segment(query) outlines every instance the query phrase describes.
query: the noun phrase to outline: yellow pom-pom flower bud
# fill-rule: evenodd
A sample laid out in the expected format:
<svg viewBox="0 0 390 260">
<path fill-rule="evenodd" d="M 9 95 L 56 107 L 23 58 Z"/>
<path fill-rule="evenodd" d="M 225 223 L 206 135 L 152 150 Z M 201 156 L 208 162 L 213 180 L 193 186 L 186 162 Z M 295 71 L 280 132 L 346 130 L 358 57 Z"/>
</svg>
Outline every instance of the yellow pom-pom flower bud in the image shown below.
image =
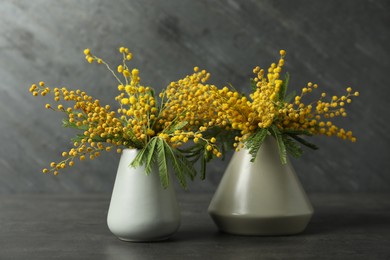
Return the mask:
<svg viewBox="0 0 390 260">
<path fill-rule="evenodd" d="M 135 104 L 137 101 L 135 97 L 133 96 L 132 95 L 129 99 L 129 101 L 131 104 Z"/>
<path fill-rule="evenodd" d="M 122 104 L 127 105 L 129 104 L 129 99 L 127 98 L 123 98 L 121 101 Z"/>
<path fill-rule="evenodd" d="M 147 130 L 147 135 L 150 136 L 154 136 L 155 132 L 155 131 L 149 128 Z"/>
<path fill-rule="evenodd" d="M 123 73 L 123 74 L 125 77 L 129 77 L 130 76 L 130 72 L 128 70 L 124 70 Z"/>
<path fill-rule="evenodd" d="M 139 74 L 139 70 L 137 69 L 133 69 L 131 73 L 132 75 L 132 77 L 137 77 Z"/>
</svg>

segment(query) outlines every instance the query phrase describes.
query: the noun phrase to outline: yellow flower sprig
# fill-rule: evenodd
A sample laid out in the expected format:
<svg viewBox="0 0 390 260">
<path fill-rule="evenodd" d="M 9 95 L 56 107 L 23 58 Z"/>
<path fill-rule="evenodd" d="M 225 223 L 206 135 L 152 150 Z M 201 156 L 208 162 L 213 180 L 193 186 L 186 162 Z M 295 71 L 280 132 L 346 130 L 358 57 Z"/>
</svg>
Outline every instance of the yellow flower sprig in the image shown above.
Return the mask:
<svg viewBox="0 0 390 260">
<path fill-rule="evenodd" d="M 99 100 L 93 98 L 80 90 L 70 90 L 66 88 L 50 88 L 43 82 L 31 86 L 30 91 L 34 96 L 51 94 L 56 105 L 46 104 L 45 108 L 65 113 L 64 126 L 80 130 L 80 134 L 72 140 L 74 146 L 71 150 L 62 152 L 63 160 L 57 163 L 52 162 L 49 168 L 42 169 L 44 173 L 52 172 L 57 175 L 59 170 L 74 165 L 76 158 L 82 161 L 88 158 L 92 160 L 99 156 L 102 151 L 110 151 L 116 148 L 117 152 L 121 153 L 121 147 L 141 149 L 140 155 L 131 165 L 135 166 L 146 164 L 149 171 L 150 158 L 156 157 L 156 161 L 162 159 L 161 154 L 168 153 L 178 174 L 180 182 L 184 187 L 183 171 L 188 172 L 190 178 L 196 173 L 182 151 L 177 149 L 191 141 L 195 147 L 190 148 L 198 153 L 202 153 L 200 157 L 205 162 L 211 159 L 213 155 L 217 157 L 223 156 L 216 143 L 216 137 L 202 134 L 211 126 L 216 119 L 208 117 L 209 113 L 205 107 L 198 104 L 204 104 L 209 88 L 217 91 L 216 86 L 204 85 L 201 92 L 194 91 L 209 78 L 210 74 L 203 71 L 198 72 L 198 68 L 194 69 L 194 73 L 176 82 L 172 82 L 169 86 L 158 95 L 161 99 L 159 103 L 152 88 L 142 85 L 138 69 L 129 67 L 127 63 L 132 59 L 132 54 L 126 47 L 120 47 L 119 51 L 123 57 L 115 72 L 103 59 L 93 55 L 89 49 L 84 50 L 85 57 L 88 62 L 105 65 L 118 82 L 117 88 L 119 92 L 115 99 L 120 107 L 113 111 L 109 105 L 102 106 Z M 159 170 L 165 172 L 160 176 L 167 176 L 166 166 Z M 167 185 L 168 176 L 162 179 L 163 186 Z M 149 152 L 152 156 L 143 156 Z"/>
<path fill-rule="evenodd" d="M 266 135 L 271 134 L 277 138 L 280 145 L 282 162 L 286 163 L 286 150 L 292 152 L 294 156 L 301 156 L 302 150 L 293 141 L 297 141 L 312 148 L 317 148 L 303 139 L 299 135 L 318 135 L 335 136 L 355 142 L 356 138 L 352 133 L 352 131 L 348 131 L 335 125 L 331 119 L 335 117 L 347 117 L 347 112 L 345 107 L 352 102 L 352 98 L 359 96 L 359 92 L 353 92 L 351 87 L 346 88 L 346 94 L 339 96 L 332 96 L 329 101 L 325 101 L 326 93 L 322 93 L 318 100 L 307 104 L 303 101 L 305 96 L 311 93 L 319 86 L 310 82 L 306 86 L 302 88 L 300 95 L 286 95 L 289 78 L 288 73 L 284 80 L 281 79 L 281 75 L 284 64 L 286 52 L 281 49 L 279 62 L 272 63 L 267 70 L 262 69 L 258 66 L 253 69 L 255 76 L 252 81 L 253 92 L 249 95 L 249 99 L 247 99 L 236 91 L 225 88 L 218 91 L 224 103 L 221 105 L 226 108 L 222 117 L 227 118 L 228 123 L 233 130 L 239 131 L 235 138 L 234 147 L 238 150 L 245 144 L 254 157 Z M 234 111 L 228 109 L 232 107 Z"/>
<path fill-rule="evenodd" d="M 136 146 L 136 142 L 131 144 L 132 140 L 124 140 L 122 130 L 122 122 L 116 118 L 116 113 L 110 110 L 110 105 L 101 106 L 99 100 L 95 100 L 90 96 L 80 90 L 70 91 L 65 87 L 52 89 L 46 86 L 44 82 L 40 82 L 39 85 L 33 84 L 29 91 L 36 96 L 40 93 L 43 96 L 49 93 L 53 93 L 53 98 L 57 105 L 46 104 L 45 108 L 65 113 L 64 126 L 78 129 L 84 131 L 76 138 L 73 143 L 74 148 L 69 151 L 62 152 L 62 156 L 66 158 L 58 163 L 52 162 L 49 169 L 43 169 L 44 174 L 52 171 L 56 176 L 59 170 L 68 166 L 73 166 L 76 158 L 82 161 L 88 158 L 92 160 L 100 155 L 100 151 L 110 151 L 115 146 L 127 145 Z M 66 106 L 61 102 L 72 103 Z"/>
<path fill-rule="evenodd" d="M 355 143 L 357 138 L 353 136 L 352 131 L 347 131 L 334 125 L 330 118 L 339 117 L 347 117 L 345 106 L 352 102 L 352 97 L 359 96 L 359 92 L 352 93 L 352 88 L 348 87 L 346 90 L 346 94 L 340 97 L 334 96 L 331 97 L 330 101 L 323 101 L 327 94 L 322 92 L 320 99 L 307 105 L 302 101 L 302 97 L 311 92 L 319 86 L 316 84 L 308 83 L 306 87 L 302 88 L 301 95 L 295 97 L 293 104 L 286 104 L 278 110 L 279 122 L 278 127 L 283 131 L 307 131 L 312 135 L 322 135 L 333 136 L 335 135 L 343 139 L 347 139 Z"/>
</svg>

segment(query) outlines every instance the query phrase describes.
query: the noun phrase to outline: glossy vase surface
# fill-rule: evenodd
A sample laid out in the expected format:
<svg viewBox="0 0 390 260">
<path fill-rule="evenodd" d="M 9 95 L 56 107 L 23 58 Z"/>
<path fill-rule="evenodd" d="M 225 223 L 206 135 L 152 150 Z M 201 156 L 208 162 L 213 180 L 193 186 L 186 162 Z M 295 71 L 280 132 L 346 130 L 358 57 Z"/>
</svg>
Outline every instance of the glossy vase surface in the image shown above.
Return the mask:
<svg viewBox="0 0 390 260">
<path fill-rule="evenodd" d="M 242 149 L 234 154 L 214 195 L 208 209 L 210 215 L 219 229 L 224 232 L 241 235 L 287 235 L 299 233 L 305 229 L 313 214 L 313 209 L 309 200 L 290 162 L 283 166 L 280 161 L 278 147 L 276 141 L 272 136 L 268 136 L 265 140 L 258 152 L 254 162 L 250 162 L 251 156 L 246 149 Z"/>
<path fill-rule="evenodd" d="M 107 219 L 108 226 L 111 232 L 121 240 L 138 242 L 145 241 L 154 241 L 165 240 L 174 234 L 178 229 L 180 225 L 180 214 L 175 192 L 171 183 L 165 190 L 161 185 L 157 167 L 154 167 L 149 175 L 146 175 L 144 166 L 136 168 L 131 167 L 130 164 L 133 160 L 139 151 L 135 149 L 125 149 L 122 153 L 111 198 Z"/>
</svg>

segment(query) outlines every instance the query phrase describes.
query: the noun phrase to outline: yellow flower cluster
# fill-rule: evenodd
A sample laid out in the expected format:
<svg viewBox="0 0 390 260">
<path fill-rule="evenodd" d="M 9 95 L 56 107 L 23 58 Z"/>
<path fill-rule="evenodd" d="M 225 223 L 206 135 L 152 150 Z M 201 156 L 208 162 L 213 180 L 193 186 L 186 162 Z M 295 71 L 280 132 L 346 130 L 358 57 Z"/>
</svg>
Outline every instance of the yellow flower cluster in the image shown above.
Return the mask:
<svg viewBox="0 0 390 260">
<path fill-rule="evenodd" d="M 282 57 L 280 59 L 277 65 L 274 63 L 272 63 L 268 70 L 267 77 L 264 77 L 264 70 L 260 69 L 260 67 L 256 67 L 253 71 L 256 75 L 254 81 L 256 84 L 256 90 L 249 96 L 253 100 L 250 105 L 251 109 L 255 112 L 253 116 L 254 122 L 261 128 L 267 128 L 272 124 L 277 113 L 277 108 L 280 104 L 278 97 L 283 81 L 279 79 L 282 68 L 284 64 L 284 58 L 285 53 L 281 52 Z"/>
<path fill-rule="evenodd" d="M 225 97 L 226 104 L 225 107 L 230 107 L 235 108 L 229 114 L 228 118 L 233 128 L 241 131 L 241 135 L 236 137 L 237 142 L 233 145 L 237 147 L 239 143 L 244 141 L 259 128 L 267 128 L 273 123 L 277 115 L 277 108 L 281 105 L 278 100 L 281 87 L 283 81 L 279 79 L 284 63 L 284 59 L 285 52 L 281 50 L 281 57 L 278 64 L 272 63 L 265 78 L 265 71 L 257 66 L 253 70 L 256 76 L 253 80 L 257 90 L 250 94 L 250 100 L 248 100 L 235 91 L 229 91 L 226 87 L 219 93 Z"/>
<path fill-rule="evenodd" d="M 254 91 L 247 97 L 228 87 L 218 88 L 214 85 L 207 83 L 211 74 L 195 66 L 193 73 L 177 81 L 172 82 L 156 97 L 152 88 L 142 85 L 138 69 L 129 67 L 127 63 L 133 58 L 128 48 L 120 47 L 119 51 L 122 55 L 122 61 L 115 71 L 102 59 L 92 54 L 88 48 L 83 51 L 88 62 L 105 65 L 118 82 L 117 88 L 120 93 L 115 97 L 119 107 L 113 111 L 108 104 L 104 106 L 81 90 L 69 90 L 65 87 L 52 89 L 43 82 L 31 86 L 30 91 L 33 96 L 52 94 L 56 105 L 47 104 L 46 108 L 62 112 L 66 115 L 65 125 L 82 131 L 74 141 L 74 146 L 71 150 L 62 153 L 64 160 L 58 163 L 52 162 L 49 169 L 44 169 L 43 172 L 53 172 L 56 176 L 59 170 L 68 166 L 73 166 L 76 158 L 83 160 L 87 158 L 92 160 L 100 155 L 101 151 L 111 151 L 115 146 L 120 154 L 122 147 L 141 149 L 147 146 L 154 137 L 162 139 L 173 148 L 179 147 L 191 141 L 196 145 L 201 145 L 205 151 L 218 157 L 222 156 L 219 146 L 222 141 L 221 134 L 226 138 L 231 133 L 235 134 L 234 147 L 241 145 L 258 130 L 276 126 L 281 134 L 295 133 L 299 134 L 337 136 L 343 139 L 356 140 L 351 131 L 347 131 L 334 125 L 331 118 L 348 116 L 344 107 L 352 101 L 352 97 L 360 95 L 349 87 L 345 95 L 332 97 L 326 102 L 326 93 L 322 93 L 318 100 L 307 104 L 303 102 L 304 97 L 317 89 L 318 85 L 310 82 L 302 89 L 300 94 L 292 98 L 292 102 L 286 98 L 287 79 L 282 81 L 281 75 L 284 64 L 285 51 L 281 49 L 279 62 L 271 64 L 267 71 L 257 66 L 252 70 L 255 75 L 253 82 Z"/>
<path fill-rule="evenodd" d="M 73 166 L 75 158 L 79 158 L 81 161 L 88 157 L 92 160 L 100 155 L 100 151 L 110 151 L 114 146 L 127 145 L 127 140 L 123 138 L 122 127 L 122 122 L 116 118 L 116 113 L 110 110 L 110 105 L 101 106 L 99 100 L 93 98 L 80 90 L 70 91 L 64 87 L 60 89 L 56 88 L 53 89 L 46 87 L 44 82 L 40 82 L 38 86 L 34 83 L 29 90 L 35 97 L 39 93 L 43 96 L 49 93 L 53 93 L 54 101 L 58 103 L 55 107 L 50 104 L 46 104 L 46 108 L 61 112 L 67 115 L 64 123 L 66 127 L 71 127 L 83 130 L 81 137 L 73 143 L 74 147 L 69 151 L 61 153 L 65 160 L 58 163 L 53 162 L 50 164 L 51 170 L 57 176 L 58 170 L 69 166 Z M 72 101 L 73 105 L 66 106 L 60 102 L 64 100 L 67 104 Z M 43 170 L 44 173 L 49 172 L 48 168 Z"/>
<path fill-rule="evenodd" d="M 316 135 L 320 134 L 330 136 L 335 135 L 343 139 L 348 139 L 355 143 L 356 140 L 351 131 L 347 131 L 334 125 L 329 118 L 340 116 L 348 116 L 344 106 L 352 102 L 352 97 L 360 95 L 358 91 L 353 93 L 349 86 L 346 90 L 347 94 L 340 97 L 334 95 L 330 101 L 323 101 L 327 93 L 322 93 L 320 99 L 315 102 L 305 104 L 302 99 L 306 95 L 318 88 L 318 85 L 309 82 L 306 87 L 302 88 L 300 95 L 295 96 L 292 103 L 284 99 L 285 91 L 283 84 L 287 84 L 280 77 L 284 63 L 285 51 L 281 49 L 280 53 L 281 57 L 277 63 L 272 63 L 268 69 L 266 75 L 264 70 L 257 66 L 252 70 L 255 75 L 253 82 L 256 86 L 254 92 L 250 94 L 250 101 L 235 91 L 225 89 L 218 91 L 225 102 L 224 106 L 231 109 L 224 110 L 229 122 L 233 129 L 241 130 L 241 134 L 236 137 L 234 146 L 237 147 L 240 142 L 243 142 L 259 128 L 267 128 L 274 124 L 279 128 L 281 132 L 297 132 L 306 133 L 310 135 Z"/>
<path fill-rule="evenodd" d="M 222 112 L 217 100 L 218 96 L 218 91 L 217 87 L 213 85 L 205 84 L 210 77 L 210 73 L 204 70 L 200 71 L 198 67 L 194 67 L 194 73 L 176 82 L 171 82 L 167 89 L 159 95 L 162 100 L 162 107 L 157 124 L 157 129 L 163 129 L 169 127 L 174 122 L 188 122 L 181 130 L 176 131 L 179 137 L 174 136 L 170 138 L 170 142 L 173 143 L 178 140 L 180 143 L 184 137 L 184 141 L 191 137 L 195 143 L 202 141 L 207 143 L 207 150 L 211 152 L 218 157 L 221 157 L 222 155 L 217 146 L 215 137 L 205 138 L 202 133 L 207 131 L 211 127 L 212 127 L 218 122 L 222 122 L 219 116 Z"/>
<path fill-rule="evenodd" d="M 326 101 L 322 100 L 326 97 L 326 93 L 322 93 L 321 97 L 318 101 L 307 104 L 303 103 L 302 97 L 311 92 L 318 87 L 317 85 L 309 82 L 306 87 L 302 88 L 300 95 L 296 96 L 293 104 L 286 104 L 278 110 L 279 116 L 278 127 L 284 131 L 288 131 L 292 130 L 297 131 L 307 131 L 313 135 L 322 135 L 333 136 L 335 135 L 343 139 L 347 139 L 353 142 L 356 142 L 356 137 L 353 136 L 351 131 L 346 131 L 342 128 L 337 127 L 330 119 L 339 116 L 346 117 L 347 115 L 345 108 L 345 105 L 351 103 L 354 96 L 359 96 L 359 92 L 352 93 L 352 90 L 349 86 L 346 90 L 346 94 L 339 97 L 335 96 L 331 97 L 330 101 Z"/>
<path fill-rule="evenodd" d="M 195 68 L 195 73 L 169 85 L 167 89 L 160 93 L 161 101 L 159 105 L 152 88 L 141 85 L 138 69 L 130 69 L 126 63 L 132 59 L 132 54 L 126 47 L 122 47 L 118 50 L 123 56 L 122 63 L 117 66 L 117 73 L 102 59 L 92 54 L 88 48 L 84 50 L 86 60 L 90 63 L 96 62 L 105 65 L 117 80 L 119 93 L 116 98 L 119 104 L 117 111 L 112 111 L 109 105 L 101 106 L 99 100 L 95 100 L 84 92 L 80 90 L 73 91 L 64 87 L 51 89 L 42 82 L 31 85 L 30 92 L 35 96 L 53 93 L 54 101 L 58 103 L 55 107 L 47 103 L 46 108 L 62 112 L 66 114 L 65 126 L 82 130 L 82 134 L 74 141 L 74 148 L 62 153 L 64 160 L 58 163 L 52 162 L 49 169 L 44 169 L 43 173 L 52 172 L 57 175 L 59 169 L 74 165 L 74 160 L 78 157 L 81 161 L 88 158 L 92 160 L 99 155 L 101 151 L 111 151 L 113 147 L 142 148 L 155 136 L 162 138 L 173 147 L 178 147 L 192 140 L 196 143 L 202 142 L 206 150 L 211 152 L 218 157 L 223 156 L 216 145 L 216 138 L 211 136 L 205 137 L 202 134 L 210 124 L 210 110 L 204 104 L 207 95 L 207 89 L 211 88 L 217 92 L 217 87 L 206 85 L 200 88 L 200 84 L 206 82 L 210 75 L 204 71 L 197 72 L 199 68 Z M 188 91 L 199 87 L 202 91 L 193 94 Z M 67 107 L 60 101 L 73 103 Z M 190 104 L 197 104 L 196 108 Z M 121 153 L 120 148 L 116 152 Z"/>
</svg>

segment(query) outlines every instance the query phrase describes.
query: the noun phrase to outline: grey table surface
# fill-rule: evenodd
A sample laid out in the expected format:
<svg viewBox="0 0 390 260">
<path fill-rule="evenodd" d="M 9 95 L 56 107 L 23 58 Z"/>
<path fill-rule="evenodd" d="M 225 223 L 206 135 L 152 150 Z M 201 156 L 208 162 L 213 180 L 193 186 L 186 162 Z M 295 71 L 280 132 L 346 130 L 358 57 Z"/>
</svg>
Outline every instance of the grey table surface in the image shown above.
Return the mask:
<svg viewBox="0 0 390 260">
<path fill-rule="evenodd" d="M 178 232 L 170 239 L 164 242 L 146 243 L 138 243 L 122 242 L 112 235 L 105 224 L 111 194 L 76 194 L 72 195 L 44 194 L 0 195 L 0 259 L 162 259 L 363 259 L 390 259 L 390 194 L 309 194 L 315 210 L 315 214 L 305 232 L 296 236 L 251 237 L 229 235 L 219 232 L 206 212 L 212 194 L 198 194 L 180 193 L 178 196 L 182 212 L 182 225 Z"/>
</svg>

